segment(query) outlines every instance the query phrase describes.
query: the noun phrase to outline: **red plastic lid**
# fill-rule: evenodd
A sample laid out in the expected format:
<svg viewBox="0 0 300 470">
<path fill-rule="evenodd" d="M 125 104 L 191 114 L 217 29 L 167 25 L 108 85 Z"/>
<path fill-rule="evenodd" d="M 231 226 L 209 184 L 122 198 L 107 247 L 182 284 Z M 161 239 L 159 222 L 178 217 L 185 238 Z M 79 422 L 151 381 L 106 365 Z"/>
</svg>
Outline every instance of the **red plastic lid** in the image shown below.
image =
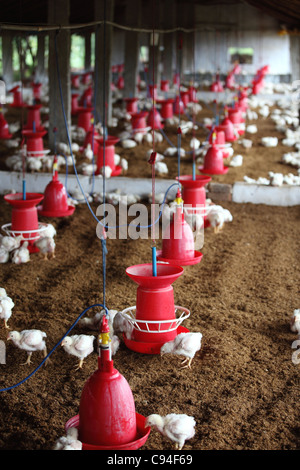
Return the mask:
<svg viewBox="0 0 300 470">
<path fill-rule="evenodd" d="M 194 251 L 194 256 L 193 258 L 181 259 L 170 259 L 164 258 L 160 255 L 162 255 L 162 250 L 158 250 L 157 253 L 157 260 L 159 261 L 166 262 L 172 265 L 176 265 L 183 266 L 198 264 L 201 260 L 203 256 L 202 252 Z"/>
<path fill-rule="evenodd" d="M 193 179 L 192 175 L 185 175 L 178 177 L 177 175 L 176 179 L 185 187 L 200 187 L 204 186 L 211 181 L 212 178 L 209 176 L 200 175 L 196 175 L 195 180 Z"/>
<path fill-rule="evenodd" d="M 176 280 L 183 272 L 183 268 L 179 266 L 163 264 L 157 264 L 157 276 L 152 276 L 152 262 L 147 264 L 143 264 L 131 266 L 126 269 L 126 274 L 135 282 L 139 285 L 144 287 L 155 288 L 163 288 L 168 286 Z"/>
<path fill-rule="evenodd" d="M 37 193 L 26 193 L 26 198 L 24 201 L 23 197 L 23 193 L 15 193 L 13 194 L 8 194 L 4 196 L 5 201 L 17 208 L 20 208 L 33 207 L 37 204 L 43 200 L 44 196 L 43 194 Z"/>
</svg>

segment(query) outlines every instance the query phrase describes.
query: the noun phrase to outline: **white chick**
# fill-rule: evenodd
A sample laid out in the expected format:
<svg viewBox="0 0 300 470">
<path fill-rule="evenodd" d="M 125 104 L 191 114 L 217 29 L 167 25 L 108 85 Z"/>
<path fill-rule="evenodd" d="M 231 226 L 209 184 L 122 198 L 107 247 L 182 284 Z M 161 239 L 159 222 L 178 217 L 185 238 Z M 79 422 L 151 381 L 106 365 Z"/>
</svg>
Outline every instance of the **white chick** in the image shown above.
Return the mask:
<svg viewBox="0 0 300 470">
<path fill-rule="evenodd" d="M 249 134 L 254 134 L 258 132 L 257 126 L 253 124 L 254 125 L 248 125 L 246 128 L 246 132 L 251 133 Z"/>
<path fill-rule="evenodd" d="M 168 168 L 166 164 L 167 163 L 161 162 L 155 162 L 155 170 L 158 174 L 159 175 L 167 175 L 168 173 Z"/>
<path fill-rule="evenodd" d="M 197 138 L 193 137 L 190 142 L 190 148 L 195 149 L 195 150 L 199 149 L 201 143 Z"/>
<path fill-rule="evenodd" d="M 80 148 L 78 143 L 73 142 L 71 146 L 72 152 L 79 152 Z"/>
<path fill-rule="evenodd" d="M 84 164 L 80 165 L 78 169 L 82 172 L 82 174 L 86 176 L 90 176 L 94 174 L 97 169 L 97 164 L 82 163 Z"/>
<path fill-rule="evenodd" d="M 291 318 L 290 323 L 290 327 L 291 331 L 300 335 L 300 309 L 295 309 Z"/>
<path fill-rule="evenodd" d="M 58 439 L 55 444 L 53 450 L 82 450 L 82 445 L 81 441 L 78 440 L 78 429 L 74 427 L 72 427 L 67 430 L 66 436 L 63 436 Z"/>
<path fill-rule="evenodd" d="M 120 345 L 120 340 L 117 335 L 113 335 L 111 338 L 111 344 L 110 342 L 111 348 L 111 352 L 112 356 L 114 356 L 118 350 Z"/>
<path fill-rule="evenodd" d="M 21 241 L 23 240 L 23 236 L 21 235 L 16 237 L 8 236 L 2 236 L 0 240 L 0 246 L 4 248 L 9 252 L 20 247 Z"/>
<path fill-rule="evenodd" d="M 30 261 L 30 253 L 27 247 L 28 247 L 28 243 L 26 240 L 20 248 L 17 249 L 12 251 L 12 257 L 11 259 L 13 263 L 17 264 L 21 264 L 26 263 Z"/>
<path fill-rule="evenodd" d="M 151 144 L 153 142 L 153 138 L 152 134 L 148 132 L 147 134 L 146 132 L 143 136 L 143 141 L 149 144 Z"/>
<path fill-rule="evenodd" d="M 133 324 L 121 313 L 123 312 L 117 312 L 113 320 L 113 329 L 116 334 L 124 333 L 127 339 L 131 339 L 132 334 L 133 330 Z"/>
<path fill-rule="evenodd" d="M 53 238 L 57 233 L 55 228 L 52 224 L 48 223 L 44 229 L 40 231 L 40 238 L 46 237 L 50 237 Z"/>
<path fill-rule="evenodd" d="M 263 137 L 261 140 L 262 145 L 266 147 L 276 147 L 278 144 L 278 138 L 276 137 Z"/>
<path fill-rule="evenodd" d="M 114 154 L 114 163 L 115 165 L 119 165 L 121 160 L 121 158 L 119 154 Z"/>
<path fill-rule="evenodd" d="M 50 258 L 55 258 L 55 247 L 56 245 L 54 239 L 51 237 L 44 237 L 37 239 L 34 244 L 40 251 L 44 256 L 44 260 L 48 260 L 48 253 L 50 256 Z"/>
<path fill-rule="evenodd" d="M 247 149 L 248 149 L 252 147 L 252 141 L 249 139 L 242 139 L 240 142 L 243 147 Z"/>
<path fill-rule="evenodd" d="M 155 130 L 154 135 L 154 142 L 158 143 L 162 143 L 163 141 L 163 136 L 160 132 L 156 132 Z"/>
<path fill-rule="evenodd" d="M 283 174 L 279 173 L 275 173 L 270 171 L 269 173 L 270 181 L 270 185 L 273 186 L 282 186 L 283 182 Z"/>
<path fill-rule="evenodd" d="M 0 262 L 1 264 L 4 263 L 8 262 L 9 258 L 9 253 L 4 247 L 0 246 Z"/>
<path fill-rule="evenodd" d="M 66 155 L 69 154 L 70 154 L 70 150 L 69 145 L 65 144 L 67 143 L 59 142 L 57 145 L 57 147 L 58 151 Z"/>
<path fill-rule="evenodd" d="M 38 157 L 28 157 L 27 160 L 27 168 L 31 171 L 40 171 L 42 168 L 42 160 Z"/>
<path fill-rule="evenodd" d="M 91 145 L 92 144 L 88 143 L 86 148 L 84 149 L 83 153 L 84 157 L 91 161 L 93 158 L 93 152 L 91 146 Z"/>
<path fill-rule="evenodd" d="M 144 134 L 141 132 L 136 132 L 134 135 L 134 140 L 139 144 L 141 144 L 143 140 Z"/>
<path fill-rule="evenodd" d="M 149 415 L 146 419 L 145 423 L 145 427 L 153 427 L 163 436 L 175 443 L 175 450 L 181 450 L 184 445 L 186 440 L 193 438 L 195 434 L 195 427 L 196 423 L 194 417 L 183 414 L 178 414 L 172 413 L 163 417 L 157 414 Z"/>
<path fill-rule="evenodd" d="M 235 155 L 231 160 L 229 165 L 232 167 L 237 167 L 242 166 L 243 162 L 243 156 L 239 154 L 237 155 Z"/>
<path fill-rule="evenodd" d="M 137 146 L 137 142 L 133 141 L 135 140 L 130 139 L 126 139 L 120 142 L 121 146 L 125 149 L 129 149 L 133 148 Z"/>
<path fill-rule="evenodd" d="M 85 317 L 80 320 L 80 324 L 84 327 L 85 327 L 91 330 L 95 330 L 99 331 L 99 330 L 101 326 L 103 316 L 106 315 L 106 311 L 107 310 L 103 309 L 101 311 L 96 313 L 93 318 Z M 108 324 L 111 335 L 112 336 L 114 332 L 114 328 L 113 325 L 114 318 L 118 312 L 117 310 L 111 309 L 112 310 L 108 310 Z"/>
<path fill-rule="evenodd" d="M 110 178 L 112 174 L 112 168 L 110 166 L 106 165 L 106 166 L 101 168 L 101 175 L 105 177 L 106 178 Z"/>
<path fill-rule="evenodd" d="M 121 159 L 121 166 L 124 172 L 126 172 L 128 169 L 128 161 L 126 159 L 122 158 Z"/>
<path fill-rule="evenodd" d="M 181 355 L 186 357 L 182 363 L 183 364 L 187 362 L 187 365 L 182 368 L 191 368 L 191 363 L 197 351 L 199 351 L 201 347 L 202 334 L 199 332 L 190 332 L 188 333 L 181 333 L 173 340 L 166 343 L 161 347 L 160 352 L 161 355 L 169 353 L 172 354 Z"/>
<path fill-rule="evenodd" d="M 24 330 L 20 332 L 16 331 L 10 332 L 7 339 L 12 341 L 15 346 L 26 351 L 28 356 L 26 361 L 23 365 L 30 365 L 31 361 L 30 360 L 33 352 L 38 351 L 43 351 L 44 359 L 47 355 L 46 343 L 44 339 L 47 336 L 45 332 L 35 329 L 30 330 Z"/>
<path fill-rule="evenodd" d="M 216 205 L 212 205 L 207 207 L 207 218 L 210 223 L 211 227 L 213 227 L 215 233 L 218 233 L 223 227 L 225 222 L 228 221 L 232 221 L 232 217 L 231 213 L 227 210 L 225 210 L 222 206 Z"/>
<path fill-rule="evenodd" d="M 82 368 L 85 358 L 95 350 L 93 345 L 95 338 L 93 335 L 85 335 L 81 334 L 81 335 L 66 336 L 61 343 L 61 345 L 68 354 L 75 356 L 79 359 L 79 363 L 75 370 L 78 370 Z"/>
<path fill-rule="evenodd" d="M 7 297 L 7 293 L 5 288 L 1 288 L 0 286 L 0 299 L 3 297 Z"/>
<path fill-rule="evenodd" d="M 4 320 L 4 327 L 7 329 L 9 329 L 7 322 L 11 316 L 12 314 L 12 310 L 14 306 L 14 303 L 11 298 L 7 296 L 4 296 L 0 298 L 0 318 Z"/>
</svg>

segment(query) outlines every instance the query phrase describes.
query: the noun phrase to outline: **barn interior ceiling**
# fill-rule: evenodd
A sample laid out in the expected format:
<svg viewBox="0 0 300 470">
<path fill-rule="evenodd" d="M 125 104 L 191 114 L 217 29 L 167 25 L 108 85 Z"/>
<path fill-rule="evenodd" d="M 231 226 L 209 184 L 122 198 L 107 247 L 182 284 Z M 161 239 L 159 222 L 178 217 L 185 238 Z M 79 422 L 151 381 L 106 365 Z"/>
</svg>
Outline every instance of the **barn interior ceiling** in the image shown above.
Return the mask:
<svg viewBox="0 0 300 470">
<path fill-rule="evenodd" d="M 269 15 L 277 19 L 280 24 L 284 24 L 289 29 L 300 28 L 300 0 L 183 0 L 174 1 L 174 3 L 189 7 L 193 5 L 198 5 L 213 6 L 225 4 L 247 4 L 259 9 Z M 48 0 L 11 0 L 8 2 L 1 2 L 1 11 L 0 24 L 20 24 L 43 25 L 47 24 L 47 20 Z M 82 0 L 70 0 L 70 24 L 79 24 L 88 23 L 94 21 L 93 10 L 94 12 L 94 0 L 85 0 L 83 9 Z M 114 21 L 120 24 L 124 24 L 125 9 L 130 0 L 115 0 L 115 14 Z M 142 5 L 156 3 L 156 9 L 164 1 L 152 0 L 144 1 Z M 163 19 L 162 17 L 160 27 L 163 27 Z"/>
</svg>

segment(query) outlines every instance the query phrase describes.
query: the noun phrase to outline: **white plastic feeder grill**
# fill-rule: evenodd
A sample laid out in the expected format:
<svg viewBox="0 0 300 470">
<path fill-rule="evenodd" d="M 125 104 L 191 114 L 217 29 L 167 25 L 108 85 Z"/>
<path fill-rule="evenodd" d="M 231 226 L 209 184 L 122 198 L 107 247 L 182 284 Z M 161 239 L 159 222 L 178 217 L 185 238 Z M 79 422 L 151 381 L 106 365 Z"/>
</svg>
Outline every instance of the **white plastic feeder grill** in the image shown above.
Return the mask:
<svg viewBox="0 0 300 470">
<path fill-rule="evenodd" d="M 40 238 L 40 233 L 47 229 L 49 225 L 49 224 L 44 223 L 40 222 L 38 224 L 38 228 L 33 230 L 11 230 L 10 228 L 12 224 L 10 223 L 4 225 L 0 228 L 9 236 L 16 237 L 22 235 L 25 241 L 34 241 Z"/>
<path fill-rule="evenodd" d="M 26 151 L 26 157 L 31 157 L 42 158 L 49 154 L 51 150 L 50 149 L 46 149 L 46 150 Z"/>
<path fill-rule="evenodd" d="M 131 324 L 135 330 L 137 330 L 141 332 L 158 334 L 156 333 L 165 333 L 176 330 L 181 324 L 185 320 L 190 316 L 190 311 L 186 308 L 175 305 L 175 315 L 182 312 L 179 317 L 175 318 L 175 320 L 137 320 L 135 314 L 136 306 L 125 308 L 121 313 Z"/>
</svg>

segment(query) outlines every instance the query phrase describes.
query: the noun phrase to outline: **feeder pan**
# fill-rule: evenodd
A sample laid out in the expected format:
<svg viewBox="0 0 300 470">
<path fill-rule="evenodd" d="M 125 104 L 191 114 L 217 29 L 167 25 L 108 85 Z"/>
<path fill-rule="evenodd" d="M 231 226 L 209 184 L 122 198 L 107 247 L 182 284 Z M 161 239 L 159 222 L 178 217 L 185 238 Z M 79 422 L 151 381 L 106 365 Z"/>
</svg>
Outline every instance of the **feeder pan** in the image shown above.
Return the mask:
<svg viewBox="0 0 300 470">
<path fill-rule="evenodd" d="M 157 251 L 157 261 L 163 262 L 178 266 L 183 266 L 197 264 L 200 262 L 203 256 L 201 252 L 195 251 L 194 246 L 194 237 L 190 225 L 184 220 L 184 214 L 180 205 L 179 205 L 175 213 L 173 218 L 163 234 L 162 239 L 162 250 Z"/>
<path fill-rule="evenodd" d="M 200 172 L 205 174 L 220 175 L 228 173 L 229 167 L 225 167 L 223 161 L 223 152 L 217 148 L 215 144 L 212 144 L 208 150 L 204 158 L 204 165 L 199 167 L 198 168 Z"/>
<path fill-rule="evenodd" d="M 216 81 L 211 84 L 210 91 L 215 92 L 223 92 L 224 90 L 223 86 L 220 80 L 218 80 Z"/>
<path fill-rule="evenodd" d="M 77 113 L 78 117 L 77 126 L 83 128 L 87 132 L 89 131 L 91 127 L 92 115 L 93 108 L 91 107 L 85 107 L 79 106 L 77 109 Z"/>
<path fill-rule="evenodd" d="M 160 104 L 161 104 L 160 115 L 162 119 L 169 119 L 173 118 L 173 107 L 174 99 L 168 98 L 170 99 L 164 99 L 156 101 Z"/>
<path fill-rule="evenodd" d="M 137 113 L 132 114 L 131 119 L 132 128 L 133 132 L 148 132 L 149 128 L 148 130 L 146 123 L 146 119 L 148 115 L 148 112 L 146 111 L 142 111 Z"/>
<path fill-rule="evenodd" d="M 159 130 L 163 128 L 164 126 L 161 121 L 161 116 L 157 109 L 151 109 L 147 118 L 147 125 L 151 127 L 151 128 L 155 130 Z"/>
<path fill-rule="evenodd" d="M 12 236 L 23 235 L 24 240 L 29 242 L 28 249 L 30 253 L 38 252 L 40 250 L 32 244 L 40 237 L 39 233 L 46 228 L 44 223 L 39 225 L 36 205 L 43 201 L 44 195 L 39 193 L 26 193 L 26 199 L 23 199 L 23 193 L 16 193 L 14 194 L 9 194 L 4 196 L 4 200 L 12 206 L 12 222 L 2 227 L 4 231 L 6 231 Z"/>
<path fill-rule="evenodd" d="M 122 311 L 122 315 L 132 324 L 133 328 L 132 336 L 130 340 L 124 337 L 124 341 L 127 347 L 137 352 L 148 354 L 159 354 L 161 346 L 166 342 L 173 340 L 180 332 L 179 327 L 184 320 L 189 317 L 190 312 L 185 308 L 174 305 L 173 287 L 171 285 L 183 272 L 183 267 L 166 264 L 157 263 L 157 276 L 152 276 L 152 271 L 153 267 L 151 263 L 132 266 L 126 269 L 126 273 L 132 280 L 138 284 L 136 300 L 136 306 L 128 308 Z"/>
<path fill-rule="evenodd" d="M 37 157 L 43 157 L 45 154 L 45 152 L 43 144 L 43 137 L 47 134 L 47 130 L 37 130 L 35 131 L 27 129 L 23 129 L 25 130 L 22 130 L 22 134 L 26 139 L 26 146 L 27 154 L 28 156 Z"/>
<path fill-rule="evenodd" d="M 9 92 L 13 93 L 13 101 L 10 105 L 11 107 L 15 107 L 20 108 L 26 106 L 26 105 L 22 100 L 22 96 L 21 92 L 20 87 L 18 84 L 17 86 L 13 87 Z"/>
<path fill-rule="evenodd" d="M 0 113 L 0 139 L 10 139 L 12 136 L 9 131 L 9 127 L 7 122 L 4 117 L 3 113 Z"/>
<path fill-rule="evenodd" d="M 220 130 L 224 131 L 225 135 L 225 138 L 227 142 L 232 142 L 236 140 L 237 140 L 238 137 L 235 135 L 234 128 L 233 124 L 228 117 L 225 117 L 223 121 L 222 121 L 220 125 L 216 126 L 216 128 L 218 131 Z"/>
<path fill-rule="evenodd" d="M 204 220 L 204 227 L 208 227 L 208 222 L 206 216 L 206 193 L 205 186 L 213 179 L 209 176 L 203 175 L 196 175 L 194 180 L 192 175 L 184 175 L 176 178 L 182 186 L 182 198 L 184 202 L 184 208 L 187 208 L 190 213 L 194 214 L 199 213 L 203 216 Z"/>
<path fill-rule="evenodd" d="M 73 214 L 75 210 L 75 206 L 69 205 L 68 204 L 67 192 L 63 184 L 59 181 L 58 177 L 57 170 L 55 170 L 53 176 L 52 181 L 49 182 L 45 189 L 43 203 L 39 206 L 37 208 L 39 215 L 47 217 L 62 217 L 69 216 Z"/>
<path fill-rule="evenodd" d="M 176 96 L 174 103 L 174 109 L 173 107 L 174 113 L 174 114 L 179 115 L 177 114 L 182 114 L 184 111 L 184 104 L 182 100 L 179 96 Z"/>
<path fill-rule="evenodd" d="M 137 101 L 138 103 L 138 98 L 124 98 L 124 100 L 126 103 L 126 109 L 127 113 L 132 114 L 136 113 L 138 112 Z"/>
<path fill-rule="evenodd" d="M 119 141 L 118 137 L 111 136 L 107 136 L 105 140 L 105 166 L 109 166 L 112 170 L 111 176 L 116 176 L 120 175 L 122 171 L 122 167 L 118 165 L 115 165 L 115 158 L 114 160 L 115 152 L 115 146 Z M 101 170 L 104 165 L 104 138 L 101 136 L 98 140 L 98 144 L 99 146 L 98 151 L 97 166 L 96 175 L 101 173 Z"/>
<path fill-rule="evenodd" d="M 135 450 L 141 447 L 146 441 L 150 432 L 150 427 L 145 428 L 145 417 L 136 413 L 134 398 L 127 380 L 114 368 L 111 356 L 109 330 L 107 320 L 105 316 L 100 329 L 99 341 L 98 369 L 89 377 L 84 386 L 81 394 L 79 410 L 79 414 L 68 421 L 65 426 L 66 431 L 71 427 L 76 427 L 78 431 L 78 438 L 82 442 L 82 450 Z"/>
<path fill-rule="evenodd" d="M 35 105 L 30 105 L 26 106 L 27 110 L 28 110 L 27 117 L 27 122 L 23 129 L 32 131 L 41 132 L 45 131 L 45 128 L 41 125 L 40 110 L 42 106 L 41 104 L 33 104 Z"/>
<path fill-rule="evenodd" d="M 33 92 L 33 96 L 35 100 L 40 100 L 41 98 L 41 91 L 42 83 L 37 82 L 33 82 L 35 83 L 32 83 Z"/>
<path fill-rule="evenodd" d="M 160 87 L 161 91 L 166 92 L 170 91 L 169 90 L 169 80 L 161 80 L 160 85 Z"/>
</svg>

